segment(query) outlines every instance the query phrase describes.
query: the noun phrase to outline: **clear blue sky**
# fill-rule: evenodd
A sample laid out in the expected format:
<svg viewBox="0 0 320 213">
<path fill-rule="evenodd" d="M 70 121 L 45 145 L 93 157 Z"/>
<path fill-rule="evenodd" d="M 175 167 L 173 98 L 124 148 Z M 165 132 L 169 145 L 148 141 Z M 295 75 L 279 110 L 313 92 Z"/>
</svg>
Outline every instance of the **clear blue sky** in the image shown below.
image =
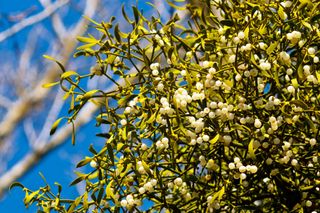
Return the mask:
<svg viewBox="0 0 320 213">
<path fill-rule="evenodd" d="M 53 185 L 54 182 L 59 182 L 64 188 L 62 196 L 69 197 L 73 197 L 77 196 L 77 192 L 75 188 L 67 188 L 70 183 L 75 177 L 73 171 L 75 170 L 73 162 L 71 162 L 71 158 L 78 157 L 78 160 L 89 154 L 88 150 L 89 144 L 93 144 L 98 147 L 105 142 L 101 139 L 95 138 L 94 136 L 98 129 L 94 127 L 94 122 L 90 122 L 80 133 L 77 133 L 77 138 L 78 140 L 76 146 L 72 146 L 70 140 L 66 143 L 46 156 L 43 160 L 23 177 L 20 181 L 22 183 L 29 188 L 36 189 L 45 184 L 38 173 L 40 172 L 45 176 L 49 184 Z M 35 14 L 41 11 L 41 7 L 37 0 L 0 0 L 0 32 L 4 30 L 14 23 L 6 21 L 7 18 L 18 14 L 23 11 L 30 11 L 30 15 Z M 0 202 L 0 213 L 12 212 L 16 213 L 31 212 L 36 212 L 36 208 L 32 207 L 27 210 L 24 206 L 23 201 L 24 193 L 19 188 L 15 188 L 4 197 Z M 16 161 L 22 157 L 27 149 L 28 149 L 26 139 L 20 127 L 15 138 L 16 143 L 14 156 L 9 163 L 9 167 L 13 165 Z M 0 51 L 14 51 L 15 46 L 13 45 L 14 41 L 18 44 L 20 48 L 24 48 L 24 42 L 28 33 L 30 32 L 31 28 L 27 28 L 14 36 L 10 42 L 0 43 Z M 142 0 L 139 3 L 140 8 L 149 9 L 152 7 L 146 5 Z M 129 2 L 124 0 L 120 1 L 114 0 L 110 0 L 119 5 L 119 11 L 121 8 L 121 2 Z M 35 60 L 42 60 L 42 53 L 40 53 Z M 68 20 L 70 25 L 77 17 L 75 17 Z M 136 1 L 130 1 L 129 7 L 130 5 Z M 5 74 L 0 72 L 0 77 Z M 4 116 L 0 112 L 0 117 Z M 110 17 L 106 17 L 107 21 Z"/>
</svg>

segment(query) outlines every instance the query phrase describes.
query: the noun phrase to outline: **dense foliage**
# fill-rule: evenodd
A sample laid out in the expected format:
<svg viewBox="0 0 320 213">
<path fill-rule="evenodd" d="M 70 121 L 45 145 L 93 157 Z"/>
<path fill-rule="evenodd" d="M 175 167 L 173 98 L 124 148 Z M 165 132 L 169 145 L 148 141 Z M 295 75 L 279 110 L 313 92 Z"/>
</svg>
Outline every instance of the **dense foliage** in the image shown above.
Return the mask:
<svg viewBox="0 0 320 213">
<path fill-rule="evenodd" d="M 100 151 L 90 147 L 91 155 L 79 162 L 78 167 L 91 166 L 91 172 L 87 174 L 77 173 L 78 177 L 71 185 L 85 181 L 86 191 L 74 200 L 66 200 L 60 197 L 60 193 L 54 194 L 48 185 L 34 192 L 26 188 L 25 205 L 36 203 L 42 211 L 48 212 L 52 209 L 58 212 L 120 212 L 124 211 L 141 212 L 144 200 L 150 200 L 149 209 L 155 212 L 245 212 L 249 211 L 262 212 L 311 211 L 320 209 L 319 137 L 319 100 L 320 96 L 319 45 L 320 40 L 319 21 L 319 4 L 316 0 L 270 1 L 206 1 L 182 5 L 170 3 L 174 8 L 189 11 L 189 16 L 180 22 L 177 14 L 165 24 L 157 17 L 146 18 L 137 8 L 133 8 L 134 17 L 130 18 L 123 10 L 123 15 L 133 28 L 130 32 L 121 32 L 112 17 L 111 22 L 95 23 L 95 27 L 101 34 L 100 39 L 92 36 L 78 38 L 83 44 L 75 55 L 79 57 L 96 57 L 96 64 L 86 75 L 64 70 L 59 83 L 71 101 L 68 122 L 76 120 L 78 112 L 90 101 L 100 105 L 101 109 L 96 118 L 97 125 L 103 125 L 109 130 L 98 135 L 107 139 L 105 145 Z M 79 84 L 88 77 L 107 78 L 116 85 L 111 91 L 100 89 L 85 92 Z M 53 125 L 53 133 L 61 119 Z"/>
</svg>

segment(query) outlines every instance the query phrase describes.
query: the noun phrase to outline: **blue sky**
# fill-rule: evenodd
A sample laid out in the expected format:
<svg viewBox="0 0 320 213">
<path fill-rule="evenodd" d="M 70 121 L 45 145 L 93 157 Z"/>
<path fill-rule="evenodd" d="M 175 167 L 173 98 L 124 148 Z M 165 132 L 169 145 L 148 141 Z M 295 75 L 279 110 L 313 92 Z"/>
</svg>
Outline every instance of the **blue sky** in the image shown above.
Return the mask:
<svg viewBox="0 0 320 213">
<path fill-rule="evenodd" d="M 74 173 L 75 169 L 73 159 L 81 160 L 85 156 L 90 154 L 88 150 L 89 145 L 93 143 L 95 147 L 101 147 L 104 143 L 103 139 L 97 138 L 94 135 L 100 130 L 94 127 L 95 123 L 91 121 L 81 132 L 77 133 L 77 144 L 74 146 L 71 145 L 71 141 L 69 141 L 43 158 L 39 164 L 38 164 L 32 169 L 22 178 L 19 181 L 29 188 L 35 190 L 41 186 L 45 185 L 39 174 L 40 171 L 43 174 L 50 185 L 54 186 L 54 182 L 59 182 L 63 187 L 62 197 L 76 197 L 78 192 L 74 187 L 68 188 L 68 186 L 75 177 Z M 10 22 L 6 21 L 9 16 L 14 20 L 14 16 L 24 11 L 29 11 L 28 16 L 40 12 L 42 8 L 37 0 L 29 0 L 25 1 L 19 0 L 0 0 L 0 32 L 6 29 L 15 23 L 14 21 Z M 30 212 L 36 212 L 36 208 L 32 207 L 26 210 L 23 203 L 24 192 L 19 188 L 15 188 L 9 192 L 0 202 L 0 212 L 13 212 L 17 213 Z M 14 139 L 15 147 L 14 154 L 9 162 L 9 167 L 13 165 L 19 159 L 23 156 L 28 148 L 26 137 L 23 132 L 20 126 L 16 131 L 16 135 Z M 0 43 L 0 54 L 3 50 L 13 52 L 17 46 L 22 49 L 24 48 L 26 37 L 32 28 L 30 27 L 23 30 L 7 41 Z M 72 16 L 68 16 L 68 24 L 72 24 L 81 14 L 74 13 Z M 121 2 L 126 2 L 127 8 L 136 2 L 130 0 L 131 4 L 124 0 L 120 1 L 114 0 L 110 0 L 113 2 L 119 4 L 119 11 L 121 7 Z M 39 53 L 35 59 L 36 61 L 43 60 L 42 55 L 46 53 L 40 49 Z M 140 8 L 148 9 L 152 7 L 145 4 L 144 1 L 139 1 Z M 49 23 L 48 21 L 43 21 L 44 25 L 50 30 Z M 0 110 L 0 117 L 3 117 Z M 5 74 L 0 72 L 0 76 Z M 41 45 L 48 45 L 46 44 L 40 44 Z M 109 17 L 106 18 L 108 21 Z"/>
</svg>

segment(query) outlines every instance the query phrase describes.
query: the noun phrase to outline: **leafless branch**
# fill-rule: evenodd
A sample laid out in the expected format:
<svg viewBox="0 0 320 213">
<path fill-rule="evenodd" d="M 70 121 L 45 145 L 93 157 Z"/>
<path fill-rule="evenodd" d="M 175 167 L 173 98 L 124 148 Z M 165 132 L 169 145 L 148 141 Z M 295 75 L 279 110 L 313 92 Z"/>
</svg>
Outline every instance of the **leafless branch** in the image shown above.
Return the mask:
<svg viewBox="0 0 320 213">
<path fill-rule="evenodd" d="M 1 42 L 20 31 L 25 28 L 29 26 L 39 22 L 43 20 L 52 14 L 58 9 L 68 3 L 71 0 L 59 0 L 48 6 L 41 12 L 37 14 L 22 20 L 22 21 L 14 25 L 10 28 L 0 33 L 0 42 Z"/>
<path fill-rule="evenodd" d="M 28 171 L 35 165 L 36 165 L 41 158 L 49 152 L 56 148 L 56 147 L 60 145 L 69 138 L 72 132 L 72 125 L 67 125 L 58 130 L 49 142 L 42 141 L 41 144 L 44 144 L 41 146 L 35 147 L 35 149 L 24 157 L 3 175 L 0 178 L 0 198 L 6 190 L 7 191 L 9 186 L 15 181 L 16 181 Z M 97 106 L 92 103 L 88 103 L 83 109 L 80 113 L 75 122 L 76 129 L 79 129 L 83 125 L 89 122 L 91 118 L 93 113 L 97 110 Z"/>
<path fill-rule="evenodd" d="M 62 21 L 60 16 L 58 14 L 54 14 L 52 17 L 52 20 L 53 28 L 61 43 L 62 42 L 63 44 L 63 39 L 64 39 L 67 33 L 67 31 Z"/>
<path fill-rule="evenodd" d="M 161 19 L 162 18 L 165 20 L 169 20 L 171 17 L 171 15 L 166 7 L 166 3 L 165 1 L 153 0 L 153 3 L 158 11 L 161 15 Z"/>
<path fill-rule="evenodd" d="M 22 97 L 16 101 L 14 103 L 4 117 L 0 123 L 0 145 L 2 140 L 6 137 L 11 134 L 17 124 L 29 113 L 32 108 L 42 102 L 47 96 L 50 90 L 42 87 L 42 85 L 46 83 L 55 81 L 59 77 L 59 73 L 56 65 L 53 65 L 48 68 L 45 75 L 38 83 L 31 92 Z M 77 44 L 75 37 L 84 33 L 86 29 L 86 25 L 88 21 L 85 19 L 81 19 L 76 26 L 72 30 L 67 39 L 65 40 L 63 50 L 58 54 L 62 56 L 61 60 L 60 60 L 62 64 L 66 65 L 69 60 L 71 54 L 75 48 Z M 84 15 L 91 17 L 93 16 L 97 7 L 99 0 L 87 0 Z"/>
<path fill-rule="evenodd" d="M 65 36 L 67 32 L 67 31 L 63 22 L 61 19 L 60 15 L 57 13 L 53 13 L 51 19 L 53 28 L 61 43 L 62 42 L 63 44 L 63 39 Z M 51 4 L 51 0 L 39 0 L 40 4 L 45 8 L 49 6 Z"/>
<path fill-rule="evenodd" d="M 36 132 L 34 128 L 34 126 L 32 120 L 33 119 L 27 118 L 23 123 L 24 131 L 28 140 L 29 144 L 33 144 L 31 143 L 36 140 Z"/>
<path fill-rule="evenodd" d="M 3 107 L 9 109 L 12 105 L 12 101 L 5 97 L 1 95 L 0 96 L 0 107 Z"/>
<path fill-rule="evenodd" d="M 33 141 L 32 146 L 34 148 L 35 148 L 42 145 L 41 143 L 48 140 L 50 128 L 52 124 L 57 117 L 60 111 L 63 106 L 64 102 L 62 98 L 63 94 L 61 90 L 60 89 L 58 93 L 57 93 L 51 108 L 48 113 L 48 115 L 40 133 L 37 138 Z"/>
</svg>

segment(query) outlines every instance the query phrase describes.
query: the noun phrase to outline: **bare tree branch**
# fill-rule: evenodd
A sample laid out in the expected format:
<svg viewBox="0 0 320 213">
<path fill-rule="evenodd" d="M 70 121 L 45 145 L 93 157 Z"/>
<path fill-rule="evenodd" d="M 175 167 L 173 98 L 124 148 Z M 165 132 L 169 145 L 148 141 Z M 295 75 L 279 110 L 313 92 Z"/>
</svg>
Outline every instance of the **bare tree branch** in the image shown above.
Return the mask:
<svg viewBox="0 0 320 213">
<path fill-rule="evenodd" d="M 25 28 L 36 23 L 41 21 L 46 18 L 52 14 L 58 9 L 68 3 L 71 0 L 59 0 L 48 6 L 41 12 L 37 14 L 22 20 L 22 21 L 14 25 L 10 28 L 0 33 L 0 42 L 4 41 L 4 40 L 20 31 Z"/>
<path fill-rule="evenodd" d="M 0 198 L 6 190 L 7 191 L 11 184 L 16 181 L 28 171 L 35 165 L 37 164 L 40 159 L 58 146 L 62 144 L 69 138 L 72 132 L 72 125 L 65 125 L 65 126 L 55 133 L 55 134 L 49 142 L 43 141 L 40 143 L 44 145 L 36 147 L 32 152 L 28 154 L 18 162 L 9 170 L 5 174 L 0 177 Z M 79 129 L 83 125 L 89 122 L 91 118 L 93 113 L 97 110 L 98 107 L 92 103 L 90 103 L 81 111 L 75 122 L 76 129 Z"/>
<path fill-rule="evenodd" d="M 9 108 L 12 106 L 12 101 L 5 97 L 1 95 L 0 96 L 0 107 Z"/>
<path fill-rule="evenodd" d="M 23 121 L 23 128 L 27 138 L 29 144 L 31 144 L 35 141 L 37 137 L 36 136 L 36 132 L 34 128 L 33 122 L 31 118 L 27 118 L 27 119 Z"/>
<path fill-rule="evenodd" d="M 6 137 L 11 134 L 17 124 L 29 113 L 32 108 L 42 102 L 47 96 L 50 90 L 42 87 L 42 85 L 46 83 L 55 81 L 59 77 L 59 73 L 56 65 L 51 65 L 48 69 L 44 77 L 38 83 L 32 91 L 24 96 L 17 100 L 6 114 L 0 124 L 0 145 L 2 140 Z M 81 35 L 85 32 L 88 21 L 85 19 L 81 19 L 73 29 L 64 43 L 65 45 L 63 50 L 58 54 L 62 56 L 61 63 L 66 65 L 69 60 L 71 54 L 75 48 L 78 43 L 75 38 L 77 35 Z M 95 13 L 99 0 L 87 0 L 84 15 L 92 17 Z"/>
<path fill-rule="evenodd" d="M 67 31 L 63 22 L 61 19 L 60 15 L 56 13 L 53 13 L 51 20 L 52 22 L 53 29 L 58 37 L 61 43 L 62 42 L 63 44 L 63 39 L 65 36 L 67 32 Z M 39 0 L 40 4 L 45 8 L 49 5 L 51 4 L 51 0 Z"/>
<path fill-rule="evenodd" d="M 60 16 L 58 14 L 54 14 L 52 17 L 52 20 L 53 28 L 61 43 L 62 42 L 63 44 L 63 41 L 66 35 L 67 35 L 67 31 L 62 21 Z"/>
<path fill-rule="evenodd" d="M 165 1 L 153 0 L 153 3 L 158 11 L 161 15 L 161 19 L 162 18 L 165 20 L 169 20 L 171 18 L 171 14 L 169 12 L 166 7 Z"/>
<path fill-rule="evenodd" d="M 57 117 L 60 111 L 63 106 L 64 102 L 62 98 L 63 96 L 63 94 L 61 90 L 59 90 L 55 98 L 51 108 L 48 113 L 48 115 L 40 133 L 34 141 L 33 140 L 32 147 L 35 148 L 42 145 L 41 143 L 48 140 L 49 136 L 50 128 L 52 124 Z"/>
</svg>

